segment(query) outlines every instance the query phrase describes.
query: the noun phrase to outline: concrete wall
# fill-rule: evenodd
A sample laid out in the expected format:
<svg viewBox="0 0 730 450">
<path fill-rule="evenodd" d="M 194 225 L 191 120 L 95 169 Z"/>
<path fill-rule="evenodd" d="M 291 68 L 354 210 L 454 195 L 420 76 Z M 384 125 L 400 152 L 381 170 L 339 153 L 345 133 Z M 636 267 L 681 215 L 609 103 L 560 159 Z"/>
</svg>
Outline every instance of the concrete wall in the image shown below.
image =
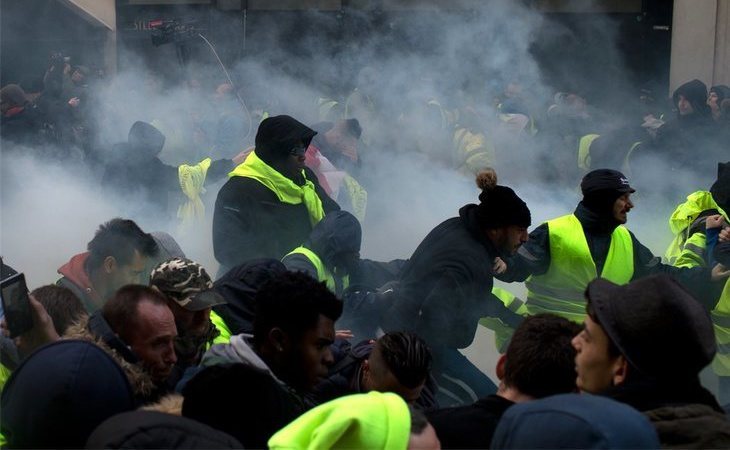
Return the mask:
<svg viewBox="0 0 730 450">
<path fill-rule="evenodd" d="M 116 18 L 116 7 L 115 0 L 60 0 L 60 2 L 96 27 L 102 27 L 106 28 L 106 39 L 104 45 L 104 66 L 106 74 L 115 74 L 117 67 L 117 58 L 116 31 L 117 27 Z"/>
<path fill-rule="evenodd" d="M 720 84 L 730 84 L 730 28 L 730 0 L 674 0 L 670 78 L 670 93 L 684 82 L 696 78 L 700 79 L 709 86 Z"/>
</svg>

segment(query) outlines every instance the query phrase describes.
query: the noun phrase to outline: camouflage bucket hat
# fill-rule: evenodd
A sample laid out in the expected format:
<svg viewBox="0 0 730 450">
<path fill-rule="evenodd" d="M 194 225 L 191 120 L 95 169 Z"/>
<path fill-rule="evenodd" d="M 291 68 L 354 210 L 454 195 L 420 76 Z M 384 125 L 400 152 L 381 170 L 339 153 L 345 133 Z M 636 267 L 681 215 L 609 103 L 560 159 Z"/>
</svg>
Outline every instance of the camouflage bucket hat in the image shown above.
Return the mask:
<svg viewBox="0 0 730 450">
<path fill-rule="evenodd" d="M 212 289 L 213 283 L 210 277 L 201 265 L 188 259 L 176 257 L 161 263 L 152 270 L 150 281 L 150 286 L 154 287 L 175 301 L 180 306 L 190 311 L 199 311 L 217 305 L 226 303 L 225 299 Z"/>
</svg>

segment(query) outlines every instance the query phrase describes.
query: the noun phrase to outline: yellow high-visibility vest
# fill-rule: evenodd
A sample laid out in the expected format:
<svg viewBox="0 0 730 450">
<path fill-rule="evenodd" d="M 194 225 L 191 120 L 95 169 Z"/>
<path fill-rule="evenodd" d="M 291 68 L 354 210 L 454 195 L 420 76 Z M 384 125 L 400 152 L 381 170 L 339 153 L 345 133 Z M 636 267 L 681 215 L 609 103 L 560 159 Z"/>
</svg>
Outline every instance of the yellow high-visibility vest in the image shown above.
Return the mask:
<svg viewBox="0 0 730 450">
<path fill-rule="evenodd" d="M 573 213 L 548 221 L 550 253 L 550 266 L 545 274 L 530 276 L 526 282 L 528 293 L 526 306 L 529 314 L 552 313 L 582 324 L 586 314 L 584 293 L 588 283 L 599 276 L 589 248 L 581 223 Z M 633 243 L 629 232 L 625 227 L 619 226 L 612 232 L 610 247 L 600 277 L 618 284 L 626 284 L 632 279 L 634 271 Z"/>
</svg>

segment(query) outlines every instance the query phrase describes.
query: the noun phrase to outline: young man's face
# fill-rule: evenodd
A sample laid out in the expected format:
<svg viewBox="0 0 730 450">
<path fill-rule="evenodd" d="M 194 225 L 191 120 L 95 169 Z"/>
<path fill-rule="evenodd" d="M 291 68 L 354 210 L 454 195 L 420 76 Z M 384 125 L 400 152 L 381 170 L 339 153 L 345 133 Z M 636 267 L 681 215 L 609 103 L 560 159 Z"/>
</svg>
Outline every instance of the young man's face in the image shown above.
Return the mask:
<svg viewBox="0 0 730 450">
<path fill-rule="evenodd" d="M 300 338 L 291 340 L 289 346 L 289 352 L 290 366 L 288 371 L 291 378 L 290 383 L 296 388 L 309 390 L 328 376 L 328 369 L 334 362 L 330 347 L 335 338 L 334 322 L 325 316 L 320 314 L 316 327 L 307 330 Z"/>
<path fill-rule="evenodd" d="M 146 266 L 148 258 L 144 256 L 136 249 L 129 263 L 125 264 L 114 263 L 111 268 L 107 270 L 112 281 L 110 284 L 113 292 L 125 285 L 132 284 L 147 284 L 147 280 L 143 280 L 143 276 L 146 275 Z"/>
<path fill-rule="evenodd" d="M 511 225 L 497 230 L 493 235 L 492 241 L 497 249 L 502 255 L 509 256 L 515 254 L 521 245 L 528 241 L 529 236 L 527 232 L 527 228 L 515 225 Z"/>
<path fill-rule="evenodd" d="M 367 392 L 372 391 L 395 393 L 402 397 L 405 402 L 412 404 L 418 400 L 425 385 L 426 379 L 415 387 L 411 388 L 406 386 L 401 383 L 387 366 L 386 362 L 381 355 L 379 346 L 376 344 L 367 360 L 363 361 L 362 384 L 363 389 Z"/>
<path fill-rule="evenodd" d="M 691 114 L 695 111 L 694 110 L 689 100 L 684 97 L 684 96 L 680 94 L 679 97 L 677 105 L 679 112 L 679 114 L 683 116 Z"/>
<path fill-rule="evenodd" d="M 581 392 L 600 393 L 615 384 L 615 376 L 622 363 L 622 356 L 612 357 L 609 353 L 609 338 L 602 328 L 588 316 L 586 316 L 583 331 L 573 338 L 572 343 L 577 352 L 575 360 L 577 376 L 576 385 Z"/>
</svg>

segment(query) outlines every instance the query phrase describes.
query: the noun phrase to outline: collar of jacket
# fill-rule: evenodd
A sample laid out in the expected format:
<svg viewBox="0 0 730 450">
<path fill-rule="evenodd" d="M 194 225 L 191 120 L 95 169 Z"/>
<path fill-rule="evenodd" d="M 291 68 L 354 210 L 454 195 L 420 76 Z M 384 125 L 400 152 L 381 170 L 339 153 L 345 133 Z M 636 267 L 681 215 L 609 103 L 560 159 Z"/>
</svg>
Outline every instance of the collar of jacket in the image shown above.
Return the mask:
<svg viewBox="0 0 730 450">
<path fill-rule="evenodd" d="M 577 217 L 585 231 L 595 234 L 611 234 L 620 224 L 613 218 L 612 213 L 608 216 L 599 214 L 589 209 L 580 202 L 575 209 L 574 214 Z"/>
<path fill-rule="evenodd" d="M 477 204 L 468 204 L 459 209 L 459 215 L 462 222 L 472 237 L 484 246 L 489 254 L 493 256 L 498 256 L 499 252 L 491 241 L 487 237 L 483 230 L 478 224 L 477 213 Z"/>
<path fill-rule="evenodd" d="M 267 164 L 256 155 L 256 151 L 252 151 L 247 157 L 245 161 L 229 173 L 229 177 L 240 176 L 255 179 L 273 192 L 281 202 L 294 205 L 304 203 L 310 215 L 310 220 L 313 225 L 319 222 L 325 216 L 321 200 L 316 192 L 314 183 L 306 178 L 304 170 L 302 170 L 302 176 L 304 180 L 304 185 L 300 186 Z"/>
<path fill-rule="evenodd" d="M 631 406 L 642 412 L 656 409 L 672 405 L 677 406 L 681 405 L 698 404 L 705 405 L 719 412 L 724 412 L 712 394 L 700 384 L 698 377 L 694 379 L 687 379 L 667 381 L 661 383 L 647 379 L 641 379 L 625 382 L 619 385 L 611 387 L 600 394 Z"/>
<path fill-rule="evenodd" d="M 88 328 L 91 333 L 101 339 L 106 344 L 131 364 L 136 364 L 139 360 L 138 358 L 131 349 L 112 329 L 99 310 L 94 313 L 89 317 Z"/>
</svg>

